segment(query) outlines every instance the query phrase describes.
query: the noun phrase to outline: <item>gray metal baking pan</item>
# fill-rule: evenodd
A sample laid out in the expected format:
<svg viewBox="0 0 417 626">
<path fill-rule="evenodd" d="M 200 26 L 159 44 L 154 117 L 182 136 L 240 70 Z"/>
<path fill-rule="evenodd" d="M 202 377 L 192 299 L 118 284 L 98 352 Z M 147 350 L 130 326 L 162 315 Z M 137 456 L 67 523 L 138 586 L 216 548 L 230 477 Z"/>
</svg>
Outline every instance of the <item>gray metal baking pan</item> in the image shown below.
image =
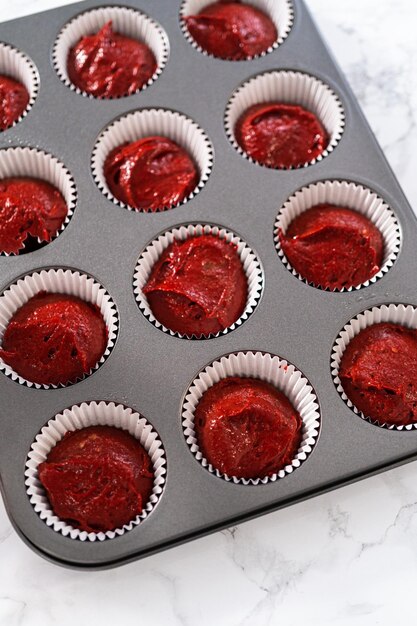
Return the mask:
<svg viewBox="0 0 417 626">
<path fill-rule="evenodd" d="M 124 5 L 139 8 L 162 24 L 170 40 L 170 58 L 158 81 L 141 93 L 117 100 L 101 101 L 77 95 L 61 82 L 52 66 L 51 53 L 57 33 L 70 18 L 99 4 L 92 0 L 0 24 L 0 38 L 30 55 L 40 73 L 40 94 L 25 120 L 0 135 L 0 146 L 36 146 L 58 157 L 74 176 L 79 194 L 74 216 L 64 232 L 47 246 L 22 256 L 0 258 L 0 290 L 34 269 L 61 266 L 78 269 L 93 275 L 111 293 L 120 313 L 120 329 L 117 342 L 107 361 L 93 375 L 70 387 L 41 391 L 18 384 L 0 373 L 0 464 L 1 486 L 8 513 L 19 535 L 37 552 L 51 561 L 70 567 L 97 569 L 119 565 L 304 499 L 417 458 L 417 430 L 402 432 L 381 429 L 359 418 L 344 403 L 333 384 L 330 367 L 331 348 L 338 333 L 349 319 L 370 306 L 393 302 L 417 305 L 417 221 L 382 153 L 350 89 L 319 34 L 303 2 L 294 0 L 294 24 L 286 41 L 274 52 L 248 62 L 226 62 L 200 54 L 184 37 L 179 24 L 180 0 L 142 0 Z M 69 539 L 47 527 L 31 506 L 24 484 L 24 465 L 32 442 L 43 425 L 58 412 L 79 402 L 106 400 L 122 403 L 142 413 L 158 431 L 167 454 L 167 482 L 159 504 L 145 521 L 123 536 L 102 542 L 85 542 Z M 319 440 L 308 460 L 286 478 L 266 485 L 248 486 L 231 484 L 210 474 L 196 462 L 185 441 L 180 416 L 183 396 L 191 380 L 207 363 L 228 352 L 251 349 L 274 353 L 296 365 L 313 384 L 320 404 L 322 422 Z M 235 331 L 211 340 L 186 340 L 169 336 L 150 324 L 136 305 L 132 284 L 135 263 L 144 246 L 159 233 L 178 223 L 199 222 L 219 223 L 238 234 L 259 254 L 264 270 L 265 285 L 262 300 L 250 318 Z M 401 251 L 392 269 L 372 286 L 348 293 L 332 293 L 313 288 L 290 274 L 278 257 L 273 240 L 273 226 L 279 208 L 297 188 L 324 179 L 343 179 L 365 184 L 379 194 L 394 210 L 402 231 Z M 174 210 L 153 214 L 139 214 L 116 206 L 101 193 L 91 176 L 90 158 L 97 135 L 110 121 L 128 111 L 152 106 L 181 111 L 199 124 L 213 141 L 215 153 L 213 170 L 206 185 L 195 198 Z M 341 141 L 329 156 L 313 166 L 291 171 L 277 171 L 254 165 L 237 153 L 226 136 L 223 119 L 226 105 L 235 88 L 250 77 L 270 69 L 297 69 L 322 79 L 341 97 L 347 123 Z"/>
</svg>

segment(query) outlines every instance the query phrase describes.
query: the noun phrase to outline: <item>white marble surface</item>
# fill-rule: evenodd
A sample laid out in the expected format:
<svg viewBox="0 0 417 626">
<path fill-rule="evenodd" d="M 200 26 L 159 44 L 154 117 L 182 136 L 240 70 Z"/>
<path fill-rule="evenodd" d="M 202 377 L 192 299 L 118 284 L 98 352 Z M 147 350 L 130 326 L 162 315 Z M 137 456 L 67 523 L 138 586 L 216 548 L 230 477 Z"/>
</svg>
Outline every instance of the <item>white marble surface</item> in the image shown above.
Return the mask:
<svg viewBox="0 0 417 626">
<path fill-rule="evenodd" d="M 156 626 L 296 626 L 392 626 L 401 622 L 415 624 L 414 587 L 417 574 L 417 463 L 411 464 L 290 508 L 113 571 L 89 573 L 68 571 L 47 563 L 29 550 L 14 533 L 0 503 L 0 626 L 53 626 L 134 624 L 152 624 Z M 417 206 L 417 40 L 416 36 L 417 4 L 414 0 L 369 0 L 362 2 L 347 0 L 308 0 L 309 5 L 348 78 L 412 205 Z M 61 4 L 60 0 L 0 0 L 0 18 L 5 20 Z"/>
</svg>

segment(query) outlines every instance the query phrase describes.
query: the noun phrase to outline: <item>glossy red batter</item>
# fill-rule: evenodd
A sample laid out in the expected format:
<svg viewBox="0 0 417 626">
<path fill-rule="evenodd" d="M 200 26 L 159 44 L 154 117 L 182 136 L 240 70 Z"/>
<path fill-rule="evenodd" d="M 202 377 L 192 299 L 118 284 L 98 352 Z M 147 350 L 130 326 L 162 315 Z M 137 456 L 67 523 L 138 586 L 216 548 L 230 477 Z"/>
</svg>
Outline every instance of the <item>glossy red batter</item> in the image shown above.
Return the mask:
<svg viewBox="0 0 417 626">
<path fill-rule="evenodd" d="M 236 140 L 244 151 L 257 162 L 272 168 L 296 168 L 302 166 L 316 158 L 325 150 L 329 142 L 329 136 L 321 123 L 313 113 L 298 105 L 273 102 L 253 105 L 242 114 L 236 125 L 235 132 Z"/>
<path fill-rule="evenodd" d="M 343 354 L 340 365 L 339 376 L 345 392 L 354 405 L 368 417 L 381 423 L 394 424 L 408 424 L 417 421 L 417 330 L 390 323 L 379 323 L 366 328 L 352 339 Z"/>
<path fill-rule="evenodd" d="M 46 491 L 53 511 L 62 520 L 81 530 L 89 532 L 104 532 L 123 527 L 141 513 L 152 492 L 154 475 L 151 459 L 140 443 L 127 432 L 117 428 L 104 426 L 94 426 L 71 432 L 67 432 L 64 437 L 49 453 L 46 461 L 38 466 L 39 479 Z"/>
<path fill-rule="evenodd" d="M 173 207 L 180 203 L 194 190 L 198 183 L 199 177 L 197 168 L 189 154 L 180 146 L 166 137 L 158 136 L 150 136 L 131 143 L 124 144 L 111 151 L 105 160 L 104 169 L 105 178 L 111 192 L 116 198 L 129 206 L 141 211 L 150 212 Z"/>
<path fill-rule="evenodd" d="M 372 278 L 380 269 L 383 260 L 384 244 L 382 235 L 376 226 L 362 214 L 350 209 L 322 203 L 302 213 L 291 222 L 285 235 L 280 231 L 279 236 L 283 252 L 294 269 L 310 282 L 317 286 L 337 290 L 356 286 Z"/>
<path fill-rule="evenodd" d="M 223 59 L 238 60 L 244 60 L 265 52 L 279 38 L 275 25 L 268 15 L 253 6 L 239 2 L 225 0 L 205 6 L 199 14 L 185 17 L 185 21 L 190 34 L 201 48 L 210 54 Z"/>
<path fill-rule="evenodd" d="M 0 358 L 21 376 L 31 382 L 42 384 L 62 384 L 73 382 L 87 373 L 97 364 L 106 349 L 108 332 L 99 308 L 72 295 L 40 292 L 18 309 L 11 319 L 5 331 L 0 352 Z"/>
<path fill-rule="evenodd" d="M 35 238 L 40 241 L 50 241 L 60 228 L 65 220 L 68 211 L 66 203 L 60 191 L 45 181 L 29 178 L 10 178 L 0 180 L 0 252 L 17 253 L 24 248 L 30 237 Z"/>
<path fill-rule="evenodd" d="M 29 93 L 23 84 L 9 77 L 0 74 L 0 129 L 3 130 L 11 126 L 25 111 L 29 102 Z"/>
<path fill-rule="evenodd" d="M 147 297 L 149 305 L 156 319 L 170 329 L 183 334 L 200 336 L 219 332 L 232 325 L 241 315 L 246 305 L 248 289 L 246 276 L 235 246 L 213 235 L 189 237 L 186 241 L 176 241 L 165 250 L 153 268 L 143 292 Z"/>
<path fill-rule="evenodd" d="M 272 475 L 291 463 L 301 443 L 302 420 L 285 395 L 270 384 L 257 379 L 229 377 L 210 387 L 203 395 L 195 411 L 195 429 L 200 449 L 207 460 L 222 473 L 240 478 L 261 478 Z"/>
<path fill-rule="evenodd" d="M 70 50 L 67 62 L 67 72 L 71 82 L 85 92 L 99 98 L 111 98 L 125 96 L 132 94 L 142 87 L 153 75 L 158 67 L 154 54 L 145 44 L 112 31 L 112 24 L 110 20 L 98 33 L 84 37 Z"/>
</svg>

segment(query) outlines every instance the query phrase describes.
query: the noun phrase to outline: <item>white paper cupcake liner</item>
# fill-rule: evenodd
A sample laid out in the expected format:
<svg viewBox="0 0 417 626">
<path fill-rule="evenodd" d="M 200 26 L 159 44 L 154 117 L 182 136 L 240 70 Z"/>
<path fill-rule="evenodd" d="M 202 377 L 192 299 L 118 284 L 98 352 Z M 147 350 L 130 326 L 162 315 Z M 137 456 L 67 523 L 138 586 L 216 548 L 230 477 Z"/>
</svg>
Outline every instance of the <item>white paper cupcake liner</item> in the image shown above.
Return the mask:
<svg viewBox="0 0 417 626">
<path fill-rule="evenodd" d="M 0 180 L 13 177 L 27 177 L 39 179 L 49 183 L 60 191 L 67 205 L 67 214 L 63 223 L 60 228 L 51 238 L 52 242 L 64 230 L 70 221 L 73 215 L 76 203 L 77 197 L 75 182 L 72 176 L 66 167 L 55 157 L 36 148 L 22 147 L 0 149 Z M 0 256 L 16 256 L 16 254 L 1 252 Z M 51 242 L 46 242 L 37 239 L 40 246 L 46 245 Z M 23 248 L 18 254 L 22 254 L 25 252 Z"/>
<path fill-rule="evenodd" d="M 139 308 L 146 318 L 156 327 L 173 336 L 188 339 L 207 339 L 224 335 L 238 327 L 253 313 L 261 297 L 263 286 L 263 270 L 259 259 L 255 252 L 238 236 L 222 227 L 206 224 L 191 224 L 187 225 L 180 225 L 161 234 L 148 245 L 139 257 L 134 274 L 134 292 Z M 207 335 L 186 335 L 169 329 L 158 321 L 153 314 L 150 307 L 146 296 L 142 291 L 148 280 L 154 266 L 165 249 L 175 241 L 183 241 L 192 236 L 213 235 L 235 245 L 247 278 L 248 286 L 248 295 L 246 305 L 242 314 L 232 325 L 220 332 Z"/>
<path fill-rule="evenodd" d="M 29 101 L 25 110 L 9 127 L 14 126 L 24 118 L 32 107 L 36 99 L 39 89 L 40 80 L 38 71 L 32 60 L 25 54 L 19 50 L 8 44 L 0 42 L 0 74 L 7 76 L 16 80 L 23 84 L 28 92 L 29 96 Z M 1 133 L 8 129 L 0 130 Z"/>
<path fill-rule="evenodd" d="M 45 523 L 55 531 L 67 537 L 84 541 L 101 541 L 121 536 L 131 530 L 149 516 L 157 504 L 162 494 L 165 482 L 166 470 L 166 461 L 165 452 L 158 434 L 150 424 L 138 413 L 120 404 L 102 401 L 75 405 L 59 414 L 49 421 L 37 436 L 28 455 L 25 468 L 25 482 L 29 498 L 36 512 Z M 50 451 L 64 436 L 66 432 L 97 425 L 115 427 L 126 431 L 140 442 L 150 457 L 153 465 L 154 477 L 154 483 L 152 493 L 141 514 L 122 527 L 111 531 L 103 532 L 92 532 L 82 531 L 74 527 L 57 517 L 51 508 L 46 492 L 38 477 L 38 466 L 45 461 Z"/>
<path fill-rule="evenodd" d="M 318 400 L 314 390 L 305 376 L 293 365 L 277 356 L 267 353 L 247 351 L 229 354 L 215 361 L 201 371 L 191 384 L 186 393 L 182 409 L 182 423 L 185 437 L 190 450 L 203 467 L 213 474 L 229 482 L 246 485 L 266 484 L 281 479 L 290 474 L 304 462 L 313 450 L 318 438 L 321 422 Z M 194 428 L 194 414 L 197 406 L 203 394 L 212 386 L 227 377 L 242 377 L 257 378 L 271 384 L 284 393 L 294 407 L 299 413 L 303 422 L 302 439 L 300 446 L 291 464 L 286 466 L 274 475 L 255 479 L 244 479 L 222 473 L 210 464 L 199 449 L 198 442 Z"/>
<path fill-rule="evenodd" d="M 274 228 L 274 240 L 279 257 L 290 272 L 303 282 L 319 289 L 330 290 L 309 282 L 293 268 L 283 252 L 279 238 L 278 231 L 280 230 L 285 234 L 291 222 L 303 212 L 320 204 L 330 204 L 354 210 L 368 218 L 380 231 L 384 240 L 384 255 L 380 270 L 370 279 L 353 287 L 337 289 L 333 291 L 343 292 L 361 289 L 374 283 L 390 270 L 399 253 L 401 238 L 399 223 L 393 211 L 376 193 L 361 185 L 346 181 L 332 180 L 334 181 L 321 181 L 302 188 L 295 192 L 283 205 L 277 217 Z"/>
<path fill-rule="evenodd" d="M 283 43 L 290 33 L 294 20 L 294 10 L 291 0 L 251 0 L 246 3 L 264 12 L 273 21 L 278 33 L 278 38 L 273 44 L 260 54 L 252 56 L 242 60 L 253 60 L 251 59 L 262 57 L 276 49 Z M 194 39 L 191 35 L 186 25 L 184 18 L 191 15 L 196 15 L 202 11 L 205 7 L 213 3 L 216 0 L 183 0 L 180 10 L 180 18 L 181 28 L 185 37 L 194 48 L 207 56 L 219 58 L 203 49 Z"/>
<path fill-rule="evenodd" d="M 47 269 L 36 271 L 21 278 L 7 288 L 0 297 L 0 345 L 2 344 L 4 333 L 12 317 L 18 309 L 39 292 L 47 292 L 71 295 L 78 297 L 85 301 L 96 305 L 100 310 L 106 325 L 108 333 L 107 345 L 104 353 L 96 365 L 78 381 L 90 375 L 102 365 L 108 357 L 116 341 L 119 323 L 117 309 L 115 304 L 105 289 L 93 278 L 82 272 L 59 268 L 60 269 Z M 38 389 L 52 389 L 69 386 L 76 383 L 53 385 L 35 383 L 22 377 L 0 358 L 0 370 L 13 380 L 21 384 Z"/>
<path fill-rule="evenodd" d="M 321 122 L 330 137 L 328 146 L 319 156 L 297 167 L 275 169 L 297 169 L 308 166 L 320 161 L 334 150 L 342 135 L 345 123 L 345 117 L 343 107 L 339 98 L 329 86 L 317 78 L 303 72 L 282 70 L 263 73 L 252 78 L 236 89 L 229 101 L 225 113 L 225 125 L 227 136 L 234 147 L 239 153 L 250 161 L 264 167 L 270 167 L 255 160 L 242 149 L 235 137 L 235 127 L 242 114 L 253 105 L 269 102 L 274 102 L 300 105 L 314 114 Z"/>
<path fill-rule="evenodd" d="M 130 38 L 135 39 L 147 45 L 151 50 L 156 58 L 157 68 L 154 74 L 136 93 L 149 87 L 158 77 L 162 72 L 168 60 L 169 54 L 169 41 L 164 29 L 154 20 L 135 8 L 119 6 L 109 6 L 90 10 L 78 15 L 65 25 L 58 35 L 53 48 L 52 58 L 54 67 L 59 77 L 67 87 L 79 94 L 92 98 L 96 98 L 91 94 L 84 92 L 70 81 L 67 70 L 67 60 L 71 48 L 75 46 L 82 37 L 97 33 L 105 24 L 111 20 L 114 31 Z"/>
<path fill-rule="evenodd" d="M 186 203 L 194 197 L 203 187 L 207 181 L 213 165 L 213 146 L 207 135 L 194 121 L 182 114 L 174 111 L 162 109 L 146 109 L 130 113 L 114 121 L 102 131 L 93 149 L 91 166 L 94 179 L 99 188 L 105 196 L 119 206 L 135 211 L 140 212 L 139 210 L 124 203 L 114 197 L 107 184 L 103 169 L 106 158 L 113 149 L 123 144 L 133 142 L 148 136 L 159 135 L 169 138 L 185 149 L 193 159 L 199 170 L 199 181 L 196 187 L 189 196 L 175 206 L 158 209 L 160 211 L 171 209 Z"/>
<path fill-rule="evenodd" d="M 354 413 L 366 421 L 372 424 L 389 430 L 408 431 L 417 429 L 417 422 L 405 425 L 397 425 L 382 423 L 367 416 L 356 407 L 346 395 L 342 386 L 339 376 L 339 369 L 342 356 L 350 341 L 361 331 L 370 326 L 383 322 L 398 324 L 413 329 L 417 329 L 417 307 L 411 305 L 397 304 L 388 304 L 374 307 L 366 310 L 350 320 L 339 334 L 333 346 L 331 360 L 331 367 L 333 380 L 339 394 L 348 407 L 354 411 Z"/>
</svg>

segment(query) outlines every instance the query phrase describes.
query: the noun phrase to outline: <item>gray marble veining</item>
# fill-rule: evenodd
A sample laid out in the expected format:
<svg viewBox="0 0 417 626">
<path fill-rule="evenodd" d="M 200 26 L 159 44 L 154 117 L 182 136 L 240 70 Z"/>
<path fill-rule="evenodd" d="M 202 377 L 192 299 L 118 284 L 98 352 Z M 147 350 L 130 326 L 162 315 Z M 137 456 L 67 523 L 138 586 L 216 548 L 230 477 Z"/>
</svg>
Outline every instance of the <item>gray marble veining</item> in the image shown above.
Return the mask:
<svg viewBox="0 0 417 626">
<path fill-rule="evenodd" d="M 69 626 L 75 624 L 151 624 L 165 626 L 260 626 L 284 624 L 288 626 L 391 626 L 399 621 L 415 623 L 414 588 L 417 571 L 417 463 L 406 466 L 175 549 L 113 571 L 86 573 L 59 569 L 36 556 L 16 536 L 0 503 L 0 626 Z M 347 76 L 376 135 L 412 206 L 417 207 L 417 40 L 415 36 L 417 5 L 413 0 L 370 0 L 354 3 L 343 0 L 308 0 L 309 5 L 336 58 Z M 0 0 L 0 18 L 4 20 L 63 4 L 57 0 Z"/>
</svg>

